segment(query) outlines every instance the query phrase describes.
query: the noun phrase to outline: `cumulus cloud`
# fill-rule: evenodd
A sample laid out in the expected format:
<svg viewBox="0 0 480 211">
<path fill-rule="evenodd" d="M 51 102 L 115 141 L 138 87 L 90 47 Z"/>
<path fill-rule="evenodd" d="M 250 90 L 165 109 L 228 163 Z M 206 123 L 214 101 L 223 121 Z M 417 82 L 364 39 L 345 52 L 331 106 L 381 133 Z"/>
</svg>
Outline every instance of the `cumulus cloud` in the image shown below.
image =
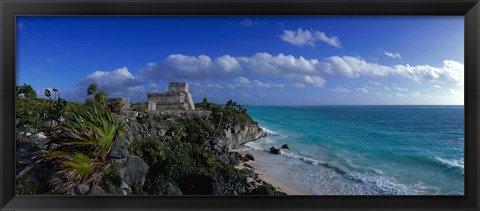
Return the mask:
<svg viewBox="0 0 480 211">
<path fill-rule="evenodd" d="M 258 53 L 250 57 L 239 57 L 238 59 L 241 64 L 252 73 L 256 75 L 267 76 L 275 76 L 303 83 L 311 84 L 315 86 L 322 87 L 326 82 L 321 76 L 320 72 L 322 64 L 316 59 L 306 59 L 303 57 L 296 57 L 289 55 L 279 54 L 275 56 L 267 53 Z"/>
<path fill-rule="evenodd" d="M 370 63 L 360 58 L 348 56 L 338 57 L 340 56 L 333 56 L 325 59 L 330 63 L 329 68 L 332 68 L 333 72 L 342 76 L 350 78 L 357 78 L 363 75 L 372 76 L 386 76 L 391 72 L 391 68 L 374 63 Z"/>
<path fill-rule="evenodd" d="M 389 57 L 395 59 L 401 59 L 401 54 L 397 52 L 392 52 L 384 51 L 384 54 Z"/>
<path fill-rule="evenodd" d="M 196 56 L 190 56 L 178 54 L 172 54 L 167 57 L 164 63 L 148 63 L 141 73 L 144 77 L 156 80 L 167 79 L 200 79 L 217 77 L 241 75 L 242 70 L 236 58 L 232 57 L 229 55 L 224 55 L 213 60 L 208 56 L 204 55 Z"/>
<path fill-rule="evenodd" d="M 235 87 L 231 87 L 234 88 L 241 87 L 245 88 L 249 88 L 252 87 L 252 83 L 248 78 L 244 77 L 238 77 L 234 79 L 234 84 L 230 84 L 234 86 Z"/>
<path fill-rule="evenodd" d="M 396 65 L 392 67 L 394 74 L 400 75 L 411 79 L 418 82 L 422 80 L 427 80 L 453 83 L 462 84 L 464 83 L 464 65 L 460 62 L 449 60 L 444 60 L 443 67 L 434 67 L 427 65 L 409 66 L 411 65 Z"/>
<path fill-rule="evenodd" d="M 111 71 L 96 71 L 88 75 L 78 83 L 84 91 L 86 87 L 92 83 L 97 83 L 99 89 L 108 93 L 110 97 L 124 97 L 137 95 L 145 92 L 144 85 L 132 74 L 129 71 L 126 67 L 124 67 Z M 85 93 L 86 96 L 86 90 Z"/>
<path fill-rule="evenodd" d="M 280 54 L 274 55 L 268 53 L 262 52 L 249 56 L 244 56 L 236 57 L 228 55 L 224 55 L 216 58 L 212 58 L 206 55 L 192 56 L 177 54 L 173 54 L 169 56 L 161 63 L 148 63 L 145 68 L 141 71 L 141 75 L 149 80 L 158 81 L 176 79 L 184 80 L 192 79 L 196 80 L 234 78 L 237 80 L 230 84 L 219 84 L 211 87 L 244 87 L 253 86 L 266 88 L 271 87 L 282 88 L 283 84 L 267 83 L 263 84 L 258 81 L 251 81 L 245 77 L 248 76 L 265 76 L 285 79 L 293 82 L 292 85 L 297 88 L 307 85 L 322 87 L 327 83 L 326 77 L 335 76 L 349 78 L 397 76 L 413 80 L 417 82 L 426 81 L 431 81 L 438 84 L 449 83 L 463 84 L 464 69 L 464 65 L 459 62 L 451 60 L 445 60 L 442 67 L 435 67 L 427 65 L 417 65 L 401 64 L 389 66 L 367 61 L 361 57 L 343 56 L 333 56 L 321 59 L 298 57 L 291 55 Z M 374 86 L 380 86 L 380 83 L 374 82 Z M 240 86 L 234 85 L 243 81 Z M 385 90 L 389 90 L 389 87 L 384 87 Z M 249 84 L 245 81 L 249 80 Z"/>
<path fill-rule="evenodd" d="M 400 76 L 411 79 L 418 82 L 424 80 L 454 83 L 460 84 L 464 84 L 464 65 L 458 61 L 448 60 L 444 60 L 443 67 L 435 67 L 427 65 L 420 65 L 412 66 L 408 64 L 404 65 L 385 66 L 374 63 L 368 62 L 361 58 L 346 56 L 341 57 L 337 56 L 333 56 L 325 59 L 330 63 L 322 66 L 330 68 L 334 74 L 350 78 L 356 78 L 362 76 L 378 76 L 380 77 L 392 75 Z"/>
<path fill-rule="evenodd" d="M 315 42 L 321 41 L 326 43 L 329 45 L 339 48 L 341 47 L 341 45 L 338 37 L 334 36 L 328 37 L 324 32 L 309 30 L 303 30 L 302 28 L 298 28 L 296 31 L 286 30 L 284 30 L 282 35 L 280 37 L 283 41 L 287 42 L 293 45 L 299 46 L 303 46 L 307 45 L 312 47 L 315 46 Z"/>
</svg>

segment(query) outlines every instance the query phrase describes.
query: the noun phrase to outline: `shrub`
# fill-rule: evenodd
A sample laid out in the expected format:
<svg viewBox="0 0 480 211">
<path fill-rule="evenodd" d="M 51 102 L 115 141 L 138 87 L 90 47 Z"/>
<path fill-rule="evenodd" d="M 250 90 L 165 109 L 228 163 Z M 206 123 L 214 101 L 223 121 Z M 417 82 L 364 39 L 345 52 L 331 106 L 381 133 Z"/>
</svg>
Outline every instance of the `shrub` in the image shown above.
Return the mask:
<svg viewBox="0 0 480 211">
<path fill-rule="evenodd" d="M 76 103 L 68 104 L 65 114 L 65 123 L 59 126 L 59 134 L 52 137 L 50 143 L 56 144 L 58 147 L 44 153 L 44 157 L 56 164 L 56 170 L 50 181 L 54 188 L 54 192 L 64 193 L 70 190 L 76 185 L 85 183 L 90 185 L 90 189 L 89 194 L 95 194 L 96 187 L 101 180 L 105 171 L 110 165 L 107 160 L 107 156 L 111 149 L 114 142 L 123 136 L 123 125 L 103 106 L 96 102 L 92 102 L 87 105 Z"/>
</svg>

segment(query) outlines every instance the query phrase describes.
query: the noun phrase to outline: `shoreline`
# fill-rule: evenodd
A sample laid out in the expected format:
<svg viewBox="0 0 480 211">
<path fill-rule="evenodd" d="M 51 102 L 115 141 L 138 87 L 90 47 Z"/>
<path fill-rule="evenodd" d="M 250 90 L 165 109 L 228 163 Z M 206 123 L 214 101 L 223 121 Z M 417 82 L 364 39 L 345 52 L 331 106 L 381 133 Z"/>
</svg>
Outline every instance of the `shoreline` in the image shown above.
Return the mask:
<svg viewBox="0 0 480 211">
<path fill-rule="evenodd" d="M 260 169 L 258 165 L 256 165 L 255 161 L 243 161 L 236 165 L 235 168 L 240 169 L 249 169 L 254 171 L 255 173 L 255 177 L 249 176 L 247 178 L 248 182 L 252 182 L 253 180 L 256 184 L 260 185 L 264 183 L 267 183 L 271 185 L 278 191 L 286 193 L 288 195 L 309 195 L 308 193 L 301 191 L 290 186 L 284 183 L 278 181 L 274 179 L 268 175 L 266 175 L 264 171 Z M 239 153 L 243 156 L 244 156 L 249 153 L 251 149 L 246 148 L 240 149 L 236 148 L 238 149 L 231 150 Z"/>
</svg>

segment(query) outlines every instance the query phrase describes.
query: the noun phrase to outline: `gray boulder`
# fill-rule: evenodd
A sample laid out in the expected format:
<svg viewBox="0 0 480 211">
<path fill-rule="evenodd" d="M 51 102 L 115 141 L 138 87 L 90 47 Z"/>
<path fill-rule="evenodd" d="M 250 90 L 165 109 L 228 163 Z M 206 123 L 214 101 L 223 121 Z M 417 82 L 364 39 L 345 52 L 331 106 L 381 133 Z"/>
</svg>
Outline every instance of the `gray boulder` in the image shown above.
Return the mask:
<svg viewBox="0 0 480 211">
<path fill-rule="evenodd" d="M 128 150 L 120 141 L 117 141 L 113 143 L 112 148 L 109 154 L 110 157 L 116 159 L 123 159 L 130 155 L 129 151 Z"/>
<path fill-rule="evenodd" d="M 145 181 L 145 175 L 148 173 L 149 167 L 146 162 L 139 157 L 137 156 L 128 156 L 126 160 L 122 162 L 117 163 L 117 169 L 118 169 L 123 181 L 127 184 L 136 187 L 142 187 Z"/>
<path fill-rule="evenodd" d="M 90 189 L 90 186 L 87 184 L 81 184 L 74 187 L 74 194 L 77 195 L 86 195 Z"/>
</svg>

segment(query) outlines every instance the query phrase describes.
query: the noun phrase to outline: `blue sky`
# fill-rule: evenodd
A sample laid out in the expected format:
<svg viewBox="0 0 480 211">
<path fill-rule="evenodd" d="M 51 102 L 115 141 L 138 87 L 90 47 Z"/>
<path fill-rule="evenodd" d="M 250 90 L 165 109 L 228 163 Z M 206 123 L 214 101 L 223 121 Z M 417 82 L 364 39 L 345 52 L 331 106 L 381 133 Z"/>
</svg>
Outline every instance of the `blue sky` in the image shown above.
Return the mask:
<svg viewBox="0 0 480 211">
<path fill-rule="evenodd" d="M 145 101 L 148 92 L 165 92 L 169 81 L 188 82 L 195 102 L 199 102 L 206 96 L 211 102 L 224 103 L 230 98 L 242 104 L 261 105 L 298 105 L 353 104 L 357 105 L 422 104 L 463 105 L 464 81 L 464 21 L 462 16 L 437 17 L 433 16 L 302 16 L 293 16 L 177 17 L 173 16 L 137 17 L 79 17 L 32 17 L 17 17 L 17 84 L 30 83 L 41 95 L 46 88 L 59 88 L 62 97 L 68 100 L 81 101 L 86 97 L 86 87 L 94 81 L 112 97 L 129 97 L 136 101 Z"/>
</svg>

